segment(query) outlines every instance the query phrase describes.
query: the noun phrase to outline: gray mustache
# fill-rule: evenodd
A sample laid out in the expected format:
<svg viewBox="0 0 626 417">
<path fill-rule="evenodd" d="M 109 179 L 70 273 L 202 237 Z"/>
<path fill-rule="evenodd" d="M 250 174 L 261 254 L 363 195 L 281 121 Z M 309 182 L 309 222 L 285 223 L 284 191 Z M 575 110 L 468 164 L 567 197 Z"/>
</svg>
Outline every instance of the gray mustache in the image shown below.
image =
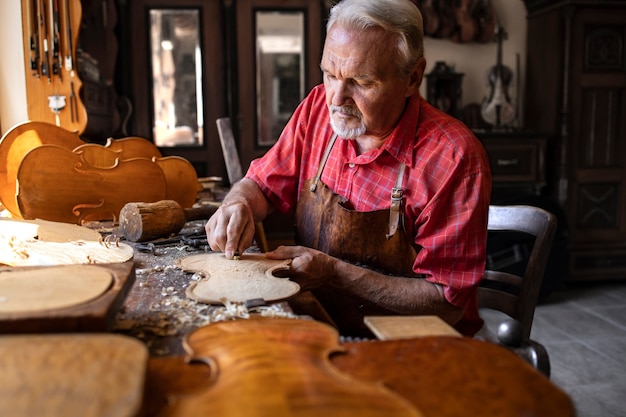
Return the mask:
<svg viewBox="0 0 626 417">
<path fill-rule="evenodd" d="M 349 106 L 340 106 L 332 105 L 331 104 L 330 109 L 331 114 L 332 114 L 339 111 L 340 112 L 354 116 L 361 118 L 361 114 L 359 110 L 353 107 Z"/>
</svg>

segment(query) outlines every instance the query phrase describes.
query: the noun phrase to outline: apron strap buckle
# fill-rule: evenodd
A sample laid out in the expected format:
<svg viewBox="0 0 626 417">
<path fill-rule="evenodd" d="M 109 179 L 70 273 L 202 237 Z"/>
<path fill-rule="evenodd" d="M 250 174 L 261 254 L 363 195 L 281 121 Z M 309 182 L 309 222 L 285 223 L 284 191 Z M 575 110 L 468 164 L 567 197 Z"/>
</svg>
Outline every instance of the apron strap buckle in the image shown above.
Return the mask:
<svg viewBox="0 0 626 417">
<path fill-rule="evenodd" d="M 393 187 L 391 195 L 391 201 L 388 232 L 385 237 L 388 239 L 392 238 L 395 234 L 398 228 L 400 219 L 400 209 L 404 192 L 402 188 L 398 187 Z"/>
</svg>

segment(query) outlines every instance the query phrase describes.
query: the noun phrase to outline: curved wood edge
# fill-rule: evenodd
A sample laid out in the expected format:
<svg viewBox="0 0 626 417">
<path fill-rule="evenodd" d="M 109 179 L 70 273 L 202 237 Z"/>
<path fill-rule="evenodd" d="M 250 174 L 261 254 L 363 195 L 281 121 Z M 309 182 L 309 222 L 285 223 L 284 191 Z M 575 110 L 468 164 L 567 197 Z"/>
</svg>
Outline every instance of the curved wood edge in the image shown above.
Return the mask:
<svg viewBox="0 0 626 417">
<path fill-rule="evenodd" d="M 414 339 L 344 343 L 330 355 L 330 365 L 358 380 L 382 384 L 411 403 L 426 415 L 445 417 L 464 415 L 479 417 L 533 415 L 543 415 L 557 417 L 575 417 L 575 411 L 572 401 L 563 391 L 512 352 L 495 344 L 468 338 L 441 336 L 429 336 Z M 211 369 L 204 365 L 190 365 L 185 356 L 150 358 L 144 401 L 145 416 L 162 415 L 169 398 L 197 393 L 212 386 Z M 220 344 L 220 339 L 214 339 L 216 344 Z"/>
<path fill-rule="evenodd" d="M 17 172 L 24 156 L 31 150 L 44 144 L 58 145 L 70 150 L 84 143 L 77 132 L 71 132 L 47 122 L 29 121 L 15 126 L 6 132 L 0 140 L 0 200 L 5 208 L 16 218 L 22 218 L 18 206 L 16 198 L 16 190 Z"/>
<path fill-rule="evenodd" d="M 0 314 L 0 333 L 40 333 L 106 331 L 110 330 L 115 316 L 121 307 L 136 278 L 134 261 L 132 259 L 123 263 L 105 264 L 95 264 L 89 265 L 95 268 L 103 268 L 112 274 L 113 280 L 111 287 L 100 296 L 83 304 L 61 309 L 56 309 L 43 312 L 31 312 L 16 314 Z M 45 271 L 46 267 L 19 267 L 19 270 L 38 270 Z M 0 270 L 13 270 L 16 268 L 8 267 Z"/>
</svg>

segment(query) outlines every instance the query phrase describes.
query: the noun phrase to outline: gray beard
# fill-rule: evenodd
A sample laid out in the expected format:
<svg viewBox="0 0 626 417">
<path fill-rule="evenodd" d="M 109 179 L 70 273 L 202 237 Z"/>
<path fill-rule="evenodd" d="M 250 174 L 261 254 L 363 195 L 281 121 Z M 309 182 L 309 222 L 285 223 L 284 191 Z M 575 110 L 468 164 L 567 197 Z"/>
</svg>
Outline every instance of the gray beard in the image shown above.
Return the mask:
<svg viewBox="0 0 626 417">
<path fill-rule="evenodd" d="M 331 114 L 330 120 L 331 126 L 334 132 L 339 136 L 346 139 L 355 139 L 365 134 L 366 130 L 366 127 L 363 122 L 361 113 L 358 110 L 351 107 L 331 106 L 329 110 Z M 359 126 L 352 128 L 347 127 L 343 121 L 338 123 L 334 121 L 336 120 L 332 117 L 332 114 L 340 110 L 351 115 L 357 116 L 360 122 Z"/>
</svg>

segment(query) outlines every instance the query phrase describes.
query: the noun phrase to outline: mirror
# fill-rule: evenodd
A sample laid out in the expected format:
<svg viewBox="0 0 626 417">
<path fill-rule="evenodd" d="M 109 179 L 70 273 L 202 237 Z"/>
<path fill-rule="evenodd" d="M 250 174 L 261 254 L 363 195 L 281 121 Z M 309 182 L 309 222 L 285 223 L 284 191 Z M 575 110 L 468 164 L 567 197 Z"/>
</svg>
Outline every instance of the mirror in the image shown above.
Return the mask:
<svg viewBox="0 0 626 417">
<path fill-rule="evenodd" d="M 270 146 L 275 143 L 286 123 L 297 106 L 304 96 L 304 70 L 305 66 L 304 55 L 304 11 L 264 11 L 255 12 L 256 36 L 256 82 L 257 122 L 257 146 Z"/>
<path fill-rule="evenodd" d="M 199 9 L 150 9 L 150 43 L 153 96 L 153 134 L 155 145 L 159 147 L 202 146 L 204 142 L 203 133 L 202 68 L 200 40 Z"/>
</svg>

